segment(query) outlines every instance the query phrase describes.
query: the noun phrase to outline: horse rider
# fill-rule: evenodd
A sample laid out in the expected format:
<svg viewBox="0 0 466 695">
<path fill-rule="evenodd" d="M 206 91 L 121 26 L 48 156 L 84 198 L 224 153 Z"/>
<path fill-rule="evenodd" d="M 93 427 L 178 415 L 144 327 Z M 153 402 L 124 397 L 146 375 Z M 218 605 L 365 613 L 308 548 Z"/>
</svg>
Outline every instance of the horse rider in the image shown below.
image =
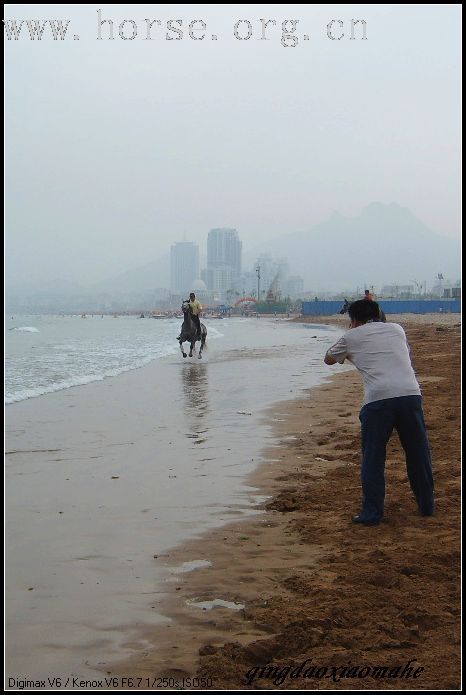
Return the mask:
<svg viewBox="0 0 466 695">
<path fill-rule="evenodd" d="M 374 301 L 375 299 L 373 292 L 372 294 L 367 288 L 364 293 L 364 295 L 363 299 L 371 301 Z"/>
<path fill-rule="evenodd" d="M 200 314 L 202 310 L 202 306 L 195 296 L 195 292 L 191 292 L 189 302 L 190 310 L 193 321 L 196 327 L 198 339 L 201 339 L 201 335 Z"/>
</svg>

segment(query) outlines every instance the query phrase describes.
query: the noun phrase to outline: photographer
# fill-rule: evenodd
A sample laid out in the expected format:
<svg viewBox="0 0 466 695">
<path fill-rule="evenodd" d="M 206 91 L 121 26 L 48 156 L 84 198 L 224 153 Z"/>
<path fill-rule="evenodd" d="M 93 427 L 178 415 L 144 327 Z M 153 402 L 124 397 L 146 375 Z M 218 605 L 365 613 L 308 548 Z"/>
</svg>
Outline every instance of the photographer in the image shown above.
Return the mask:
<svg viewBox="0 0 466 695">
<path fill-rule="evenodd" d="M 422 406 L 421 391 L 412 367 L 405 332 L 399 324 L 381 322 L 378 302 L 364 299 L 352 303 L 348 311 L 351 321 L 351 328 L 326 353 L 324 362 L 329 365 L 343 363 L 346 358 L 361 372 L 364 385 L 364 403 L 360 413 L 362 441 L 362 461 L 361 474 L 363 494 L 362 512 L 353 518 L 353 522 L 368 525 L 374 525 L 382 522 L 384 510 L 386 446 L 393 430 L 396 429 L 405 453 L 408 478 L 422 516 L 431 516 L 434 512 L 434 488 L 430 448 L 426 432 Z"/>
</svg>

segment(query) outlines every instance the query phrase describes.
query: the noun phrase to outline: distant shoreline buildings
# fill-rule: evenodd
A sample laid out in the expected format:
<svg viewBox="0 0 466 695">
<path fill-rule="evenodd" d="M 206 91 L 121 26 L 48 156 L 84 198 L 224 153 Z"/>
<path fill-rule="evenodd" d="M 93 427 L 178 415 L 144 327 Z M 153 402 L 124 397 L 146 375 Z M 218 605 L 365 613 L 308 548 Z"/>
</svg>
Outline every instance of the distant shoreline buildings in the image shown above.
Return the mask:
<svg viewBox="0 0 466 695">
<path fill-rule="evenodd" d="M 253 268 L 248 271 L 242 272 L 242 242 L 236 229 L 226 227 L 210 229 L 207 239 L 207 265 L 199 272 L 199 246 L 193 242 L 176 242 L 171 247 L 171 276 L 170 285 L 172 298 L 176 301 L 181 295 L 186 295 L 193 290 L 199 298 L 205 302 L 212 303 L 224 302 L 230 304 L 245 296 L 252 296 L 262 302 L 273 294 L 276 299 L 285 298 L 297 299 L 302 296 L 304 289 L 304 281 L 300 276 L 290 275 L 289 264 L 285 258 L 274 260 L 270 254 L 263 254 L 257 258 Z M 260 273 L 260 282 L 257 281 Z"/>
<path fill-rule="evenodd" d="M 6 310 L 13 313 L 113 312 L 131 310 L 137 313 L 153 309 L 177 310 L 189 291 L 195 291 L 204 306 L 235 305 L 243 296 L 270 303 L 274 296 L 279 302 L 292 304 L 299 300 L 356 298 L 369 288 L 379 299 L 456 299 L 461 297 L 460 247 L 454 242 L 434 234 L 407 209 L 395 204 L 370 203 L 356 216 L 335 215 L 305 232 L 284 231 L 282 237 L 261 244 L 256 257 L 245 253 L 239 230 L 229 227 L 206 228 L 204 240 L 170 242 L 162 247 L 158 240 L 160 230 L 154 231 L 154 245 L 146 250 L 144 264 L 122 271 L 112 277 L 105 277 L 106 265 L 102 266 L 103 277 L 89 284 L 64 276 L 48 276 L 34 282 L 10 278 L 6 287 Z M 369 237 L 381 252 L 374 255 L 372 246 L 365 243 Z M 354 248 L 360 248 L 361 253 L 352 256 Z"/>
</svg>

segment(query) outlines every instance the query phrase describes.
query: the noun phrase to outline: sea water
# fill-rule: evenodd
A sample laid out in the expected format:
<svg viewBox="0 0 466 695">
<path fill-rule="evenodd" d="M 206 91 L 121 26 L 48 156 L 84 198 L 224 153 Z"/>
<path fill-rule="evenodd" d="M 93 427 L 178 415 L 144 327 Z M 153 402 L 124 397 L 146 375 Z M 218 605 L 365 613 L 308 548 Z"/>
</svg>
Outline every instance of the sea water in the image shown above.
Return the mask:
<svg viewBox="0 0 466 695">
<path fill-rule="evenodd" d="M 143 319 L 133 316 L 123 316 L 117 317 L 96 315 L 80 316 L 36 316 L 10 316 L 6 322 L 5 401 L 8 404 L 75 386 L 102 380 L 145 365 L 152 361 L 179 351 L 177 340 L 182 319 Z M 209 339 L 221 337 L 221 332 L 209 324 Z"/>
</svg>

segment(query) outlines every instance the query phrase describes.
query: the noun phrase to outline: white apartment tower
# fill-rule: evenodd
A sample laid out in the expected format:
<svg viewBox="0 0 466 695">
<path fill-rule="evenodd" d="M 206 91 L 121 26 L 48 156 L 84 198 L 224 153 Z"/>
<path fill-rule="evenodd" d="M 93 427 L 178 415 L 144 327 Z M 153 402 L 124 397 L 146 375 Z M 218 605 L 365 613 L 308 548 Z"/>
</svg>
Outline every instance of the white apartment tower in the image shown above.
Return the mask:
<svg viewBox="0 0 466 695">
<path fill-rule="evenodd" d="M 208 235 L 207 248 L 207 268 L 205 274 L 206 283 L 209 290 L 216 292 L 223 295 L 230 290 L 238 290 L 240 285 L 241 269 L 242 243 L 239 239 L 237 230 L 229 228 L 217 228 L 211 230 Z"/>
</svg>

